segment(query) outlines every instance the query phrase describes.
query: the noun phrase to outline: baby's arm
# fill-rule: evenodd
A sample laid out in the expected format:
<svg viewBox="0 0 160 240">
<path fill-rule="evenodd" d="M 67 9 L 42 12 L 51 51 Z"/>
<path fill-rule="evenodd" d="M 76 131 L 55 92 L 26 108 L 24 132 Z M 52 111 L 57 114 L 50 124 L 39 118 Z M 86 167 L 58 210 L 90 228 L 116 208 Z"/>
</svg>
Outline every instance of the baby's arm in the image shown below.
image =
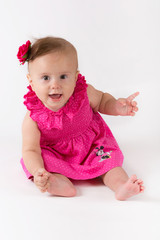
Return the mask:
<svg viewBox="0 0 160 240">
<path fill-rule="evenodd" d="M 24 163 L 28 171 L 32 174 L 34 178 L 34 182 L 36 185 L 41 191 L 41 192 L 45 192 L 47 189 L 48 185 L 49 173 L 45 170 L 44 165 L 44 163 L 41 155 L 40 140 L 40 133 L 36 123 L 30 118 L 30 114 L 28 111 L 23 121 L 22 130 L 23 141 L 22 146 L 22 154 Z"/>
<path fill-rule="evenodd" d="M 24 163 L 28 171 L 34 176 L 35 172 L 40 168 L 44 168 L 44 165 L 43 160 L 41 155 L 40 140 L 40 133 L 37 126 L 36 122 L 35 122 L 30 118 L 29 113 L 30 115 L 29 111 L 28 111 L 24 119 L 22 126 L 22 155 Z"/>
<path fill-rule="evenodd" d="M 98 111 L 103 114 L 114 115 L 129 116 L 134 116 L 136 111 L 138 111 L 137 104 L 135 101 L 132 100 L 140 93 L 137 92 L 133 94 L 127 98 L 122 98 L 116 99 L 111 95 L 95 89 L 92 85 L 88 84 L 87 92 L 91 107 L 95 112 Z"/>
<path fill-rule="evenodd" d="M 112 106 L 108 107 L 110 108 L 112 109 L 105 109 L 105 102 L 111 101 L 110 102 L 114 103 L 116 100 L 113 96 L 107 93 L 103 93 L 103 92 L 96 89 L 92 86 L 93 85 L 88 84 L 87 92 L 90 104 L 90 105 L 95 112 L 99 111 L 99 112 L 107 114 L 109 114 L 111 113 L 112 116 L 113 110 Z M 105 100 L 104 102 L 104 98 L 105 96 Z"/>
</svg>

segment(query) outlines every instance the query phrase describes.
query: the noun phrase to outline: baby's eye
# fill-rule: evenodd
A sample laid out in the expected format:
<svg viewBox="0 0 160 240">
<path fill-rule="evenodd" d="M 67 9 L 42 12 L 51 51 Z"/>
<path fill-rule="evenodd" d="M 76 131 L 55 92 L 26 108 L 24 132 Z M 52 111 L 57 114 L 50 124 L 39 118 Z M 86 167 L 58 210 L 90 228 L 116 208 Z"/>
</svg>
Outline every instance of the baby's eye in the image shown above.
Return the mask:
<svg viewBox="0 0 160 240">
<path fill-rule="evenodd" d="M 44 77 L 43 75 L 43 80 L 47 81 L 48 80 L 50 79 L 49 76 L 45 75 Z"/>
<path fill-rule="evenodd" d="M 66 79 L 68 77 L 66 76 L 68 75 L 64 74 L 60 76 L 60 79 Z"/>
</svg>

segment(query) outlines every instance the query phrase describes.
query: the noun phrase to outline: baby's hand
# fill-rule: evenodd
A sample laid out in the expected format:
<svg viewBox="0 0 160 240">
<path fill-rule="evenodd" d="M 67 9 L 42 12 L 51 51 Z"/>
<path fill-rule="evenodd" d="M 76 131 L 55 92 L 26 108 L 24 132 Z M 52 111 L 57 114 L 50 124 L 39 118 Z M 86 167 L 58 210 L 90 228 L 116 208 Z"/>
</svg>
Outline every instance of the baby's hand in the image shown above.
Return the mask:
<svg viewBox="0 0 160 240">
<path fill-rule="evenodd" d="M 116 110 L 118 114 L 118 115 L 125 116 L 133 116 L 136 114 L 134 113 L 138 111 L 137 104 L 137 102 L 133 101 L 134 98 L 139 95 L 139 92 L 137 92 L 131 95 L 127 98 L 119 98 L 116 102 Z"/>
<path fill-rule="evenodd" d="M 39 188 L 41 192 L 46 192 L 46 191 L 48 187 L 48 180 L 50 175 L 49 172 L 48 172 L 43 168 L 41 168 L 37 170 L 36 171 L 34 174 L 34 182 L 38 188 Z"/>
</svg>

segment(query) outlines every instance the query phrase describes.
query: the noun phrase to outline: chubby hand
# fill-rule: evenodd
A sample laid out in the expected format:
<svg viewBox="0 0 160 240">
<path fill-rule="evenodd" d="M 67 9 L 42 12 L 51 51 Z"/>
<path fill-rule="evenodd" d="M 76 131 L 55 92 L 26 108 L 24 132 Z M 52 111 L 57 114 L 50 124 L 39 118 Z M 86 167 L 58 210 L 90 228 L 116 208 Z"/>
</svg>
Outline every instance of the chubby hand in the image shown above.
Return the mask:
<svg viewBox="0 0 160 240">
<path fill-rule="evenodd" d="M 137 92 L 131 95 L 127 98 L 120 98 L 117 100 L 116 101 L 116 107 L 115 105 L 117 113 L 117 114 L 123 116 L 134 116 L 137 111 L 138 111 L 137 102 L 132 100 L 134 99 L 134 98 L 139 95 L 139 92 Z"/>
<path fill-rule="evenodd" d="M 34 174 L 34 182 L 38 188 L 39 188 L 41 192 L 46 192 L 46 191 L 48 187 L 48 180 L 50 175 L 51 174 L 44 169 L 45 168 L 41 168 L 37 170 L 36 170 Z"/>
</svg>

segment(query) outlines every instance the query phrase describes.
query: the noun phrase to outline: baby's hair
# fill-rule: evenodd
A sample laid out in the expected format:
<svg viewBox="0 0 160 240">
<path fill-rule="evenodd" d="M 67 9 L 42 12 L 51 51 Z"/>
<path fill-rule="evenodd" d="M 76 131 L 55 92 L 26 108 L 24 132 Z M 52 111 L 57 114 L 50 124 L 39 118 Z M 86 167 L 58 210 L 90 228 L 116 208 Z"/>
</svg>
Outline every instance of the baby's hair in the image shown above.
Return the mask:
<svg viewBox="0 0 160 240">
<path fill-rule="evenodd" d="M 41 38 L 37 39 L 33 44 L 29 50 L 28 55 L 28 62 L 32 62 L 33 61 L 37 58 L 53 52 L 70 53 L 71 53 L 74 55 L 75 55 L 77 63 L 77 69 L 78 67 L 78 60 L 76 48 L 69 42 L 66 40 L 65 39 L 56 37 L 48 36 L 49 37 Z"/>
</svg>

